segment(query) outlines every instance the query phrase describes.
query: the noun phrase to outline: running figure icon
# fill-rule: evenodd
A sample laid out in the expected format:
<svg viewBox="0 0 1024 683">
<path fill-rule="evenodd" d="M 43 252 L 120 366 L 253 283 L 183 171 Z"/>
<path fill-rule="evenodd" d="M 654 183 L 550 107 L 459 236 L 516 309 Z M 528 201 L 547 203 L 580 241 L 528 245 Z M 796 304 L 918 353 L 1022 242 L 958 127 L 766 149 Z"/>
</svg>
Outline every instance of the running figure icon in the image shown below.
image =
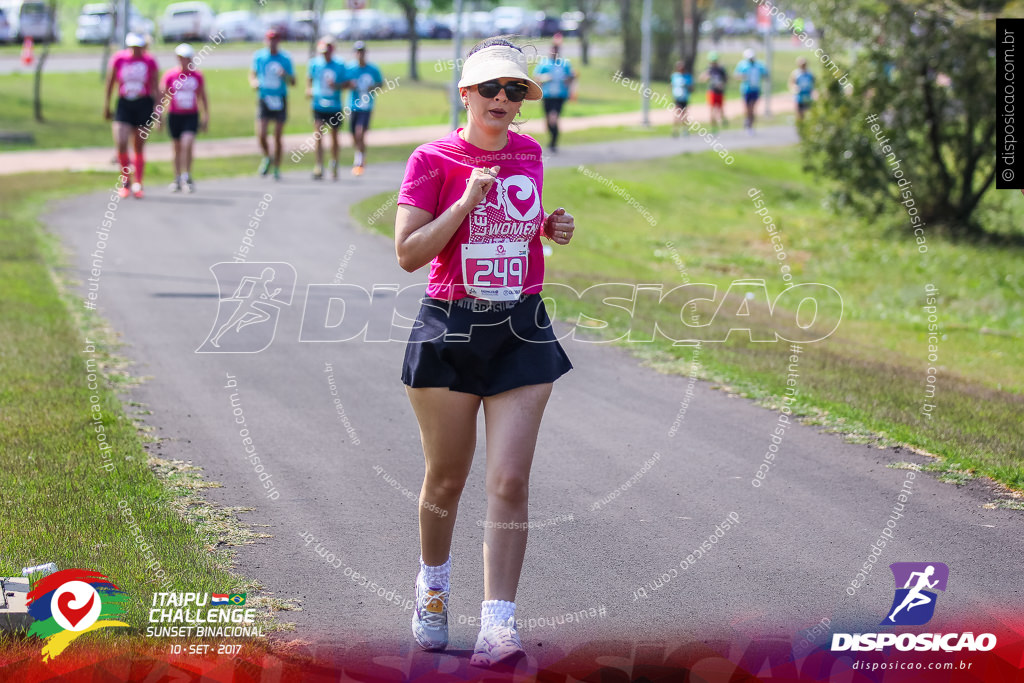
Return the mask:
<svg viewBox="0 0 1024 683">
<path fill-rule="evenodd" d="M 934 599 L 921 591 L 926 588 L 935 588 L 940 580 L 928 581 L 935 572 L 934 565 L 929 565 L 923 572 L 912 572 L 903 588 L 909 590 L 901 604 L 888 616 L 889 621 L 895 623 L 895 616 L 905 608 L 908 612 L 915 607 L 931 603 Z M 916 585 L 910 586 L 914 581 L 916 576 Z"/>
<path fill-rule="evenodd" d="M 259 277 L 251 276 L 243 277 L 232 296 L 223 301 L 238 301 L 238 306 L 227 322 L 221 326 L 217 333 L 210 341 L 213 346 L 219 348 L 219 341 L 226 332 L 234 328 L 235 332 L 239 332 L 248 325 L 265 322 L 271 319 L 271 313 L 279 308 L 274 304 L 262 302 L 272 302 L 283 290 L 279 287 L 270 292 L 269 286 L 277 275 L 272 267 L 265 267 Z"/>
</svg>

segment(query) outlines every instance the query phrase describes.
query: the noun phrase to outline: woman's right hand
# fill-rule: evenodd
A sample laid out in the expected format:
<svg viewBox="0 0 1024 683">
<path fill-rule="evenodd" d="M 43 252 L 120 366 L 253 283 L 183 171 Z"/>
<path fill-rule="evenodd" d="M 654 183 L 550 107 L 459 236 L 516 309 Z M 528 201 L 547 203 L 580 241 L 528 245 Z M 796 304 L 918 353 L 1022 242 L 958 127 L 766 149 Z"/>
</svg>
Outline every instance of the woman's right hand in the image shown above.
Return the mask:
<svg viewBox="0 0 1024 683">
<path fill-rule="evenodd" d="M 491 168 L 483 167 L 474 168 L 469 179 L 463 196 L 463 200 L 467 206 L 471 209 L 479 204 L 486 197 L 494 183 L 497 175 L 500 170 L 500 166 L 489 167 Z"/>
</svg>

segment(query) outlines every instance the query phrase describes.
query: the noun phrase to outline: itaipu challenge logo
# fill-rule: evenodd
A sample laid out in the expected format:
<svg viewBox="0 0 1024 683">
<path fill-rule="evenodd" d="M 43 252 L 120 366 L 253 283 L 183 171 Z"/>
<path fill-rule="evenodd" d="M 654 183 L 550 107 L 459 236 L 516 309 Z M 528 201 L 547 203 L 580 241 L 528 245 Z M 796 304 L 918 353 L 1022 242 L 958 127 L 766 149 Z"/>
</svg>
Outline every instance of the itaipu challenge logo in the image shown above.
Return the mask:
<svg viewBox="0 0 1024 683">
<path fill-rule="evenodd" d="M 28 634 L 43 640 L 42 655 L 44 661 L 57 657 L 77 638 L 86 633 L 108 627 L 130 627 L 127 623 L 116 619 L 124 614 L 128 596 L 105 576 L 95 571 L 83 569 L 67 569 L 47 576 L 40 580 L 27 597 L 29 615 L 34 619 Z"/>
</svg>

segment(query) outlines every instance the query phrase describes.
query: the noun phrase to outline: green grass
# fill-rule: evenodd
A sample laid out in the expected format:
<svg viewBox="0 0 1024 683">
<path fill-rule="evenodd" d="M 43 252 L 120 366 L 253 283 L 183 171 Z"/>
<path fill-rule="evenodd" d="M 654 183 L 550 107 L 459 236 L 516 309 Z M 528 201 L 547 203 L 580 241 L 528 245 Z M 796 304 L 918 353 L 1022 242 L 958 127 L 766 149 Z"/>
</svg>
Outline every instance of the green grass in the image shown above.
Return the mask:
<svg viewBox="0 0 1024 683">
<path fill-rule="evenodd" d="M 97 72 L 90 74 L 49 73 L 43 77 L 44 124 L 35 122 L 32 115 L 32 74 L 0 75 L 0 92 L 4 93 L 4 105 L 0 110 L 0 130 L 32 133 L 33 143 L 0 143 L 0 150 L 103 146 L 111 145 L 110 123 L 102 118 L 103 85 Z M 385 78 L 397 79 L 398 87 L 381 95 L 375 108 L 373 125 L 375 129 L 442 124 L 448 124 L 450 115 L 447 94 L 451 73 L 443 62 L 423 61 L 420 66 L 421 82 L 407 80 L 407 67 L 405 63 L 380 65 Z M 210 130 L 203 138 L 243 137 L 253 134 L 254 94 L 248 84 L 245 69 L 204 70 L 210 99 L 211 113 Z M 588 67 L 580 67 L 579 99 L 566 105 L 563 116 L 570 118 L 640 110 L 638 93 L 610 80 L 616 68 L 612 58 L 595 58 Z M 298 66 L 299 86 L 291 91 L 289 118 L 285 133 L 305 133 L 311 130 L 309 103 L 304 97 L 305 66 Z M 543 119 L 542 104 L 528 101 L 523 107 L 523 118 Z M 669 84 L 663 82 L 654 84 L 654 91 L 671 101 Z M 167 132 L 156 132 L 150 139 L 167 140 Z M 734 56 L 723 56 L 727 63 L 735 63 Z M 702 101 L 702 91 L 694 96 L 695 101 Z M 784 89 L 784 81 L 776 81 L 776 85 Z"/>
<path fill-rule="evenodd" d="M 653 228 L 612 189 L 574 169 L 550 169 L 545 178 L 546 205 L 564 205 L 577 217 L 577 237 L 571 249 L 556 249 L 547 262 L 546 281 L 570 284 L 579 291 L 597 282 L 665 283 L 664 291 L 684 282 L 666 242 L 673 242 L 691 281 L 717 285 L 716 306 L 733 280 L 763 278 L 772 297 L 785 288 L 769 237 L 746 192 L 758 187 L 782 239 L 795 282 L 828 283 L 842 294 L 844 318 L 837 332 L 825 341 L 806 344 L 799 363 L 799 405 L 818 422 L 843 433 L 871 433 L 918 447 L 1019 489 L 1024 488 L 1024 464 L 1021 460 L 1020 416 L 1024 410 L 1024 364 L 1019 351 L 1024 333 L 1024 260 L 1019 249 L 948 243 L 931 236 L 927 255 L 920 255 L 914 242 L 896 228 L 902 219 L 896 214 L 892 225 L 832 214 L 823 207 L 827 187 L 801 170 L 797 148 L 747 151 L 729 168 L 713 154 L 683 155 L 655 162 L 633 162 L 591 168 L 626 191 L 658 221 Z M 726 343 L 705 343 L 700 359 L 704 375 L 775 406 L 785 391 L 789 344 L 744 342 L 735 332 Z M 627 346 L 664 371 L 688 373 L 691 350 L 662 341 Z M 592 301 L 578 302 L 556 293 L 558 317 L 574 321 L 581 312 L 610 322 L 618 335 L 630 322 Z M 938 288 L 939 349 L 937 361 L 929 363 L 924 285 L 929 282 Z M 655 319 L 665 325 L 680 313 L 648 309 L 638 311 L 632 329 L 650 329 Z M 934 418 L 921 416 L 928 366 L 937 367 Z M 738 300 L 727 301 L 709 328 L 720 336 L 735 322 Z M 353 206 L 353 216 L 362 220 L 384 202 L 384 194 Z M 753 305 L 753 328 L 762 331 L 774 329 L 766 308 Z M 1021 224 L 1024 216 L 1019 200 L 1003 210 L 1002 220 Z M 375 228 L 390 237 L 395 209 L 375 222 Z M 709 322 L 715 306 L 700 311 L 702 321 Z M 1005 198 L 993 193 L 986 201 L 993 207 Z"/>
<path fill-rule="evenodd" d="M 221 507 L 205 502 L 197 492 L 216 483 L 202 480 L 192 465 L 151 457 L 143 445 L 148 439 L 136 423 L 147 412 L 137 404 L 122 405 L 117 394 L 134 381 L 117 353 L 113 335 L 95 315 L 86 314 L 79 298 L 62 294 L 53 272 L 62 259 L 54 239 L 44 234 L 37 218 L 48 202 L 63 196 L 110 187 L 110 173 L 51 173 L 6 176 L 0 187 L 0 311 L 0 406 L 0 539 L 0 575 L 20 575 L 21 567 L 53 561 L 61 568 L 90 568 L 105 573 L 131 597 L 126 621 L 137 626 L 148 623 L 145 609 L 154 591 L 255 592 L 259 583 L 231 571 L 233 547 L 259 536 L 237 520 L 246 509 Z M 127 505 L 170 582 L 164 586 L 130 534 L 118 504 Z M 256 158 L 197 162 L 196 175 L 209 176 L 252 172 Z M 274 599 L 264 596 L 253 601 L 272 628 L 283 626 L 269 616 Z M 167 164 L 151 164 L 152 183 L 169 181 Z M 109 460 L 103 458 L 98 445 L 97 422 L 111 447 Z M 99 638 L 117 638 L 136 629 L 108 629 Z M 95 389 L 89 389 L 90 373 L 96 376 Z M 101 408 L 94 419 L 93 402 Z"/>
</svg>

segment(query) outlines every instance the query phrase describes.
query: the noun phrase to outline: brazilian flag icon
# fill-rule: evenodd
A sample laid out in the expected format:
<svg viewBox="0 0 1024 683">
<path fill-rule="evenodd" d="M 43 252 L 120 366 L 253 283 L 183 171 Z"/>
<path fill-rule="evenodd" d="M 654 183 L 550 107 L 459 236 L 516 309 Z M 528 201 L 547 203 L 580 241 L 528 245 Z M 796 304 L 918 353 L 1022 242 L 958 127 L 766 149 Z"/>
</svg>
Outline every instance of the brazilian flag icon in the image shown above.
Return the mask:
<svg viewBox="0 0 1024 683">
<path fill-rule="evenodd" d="M 246 601 L 247 594 L 246 593 L 234 594 L 229 594 L 229 603 L 236 606 L 240 606 L 245 605 Z"/>
</svg>

